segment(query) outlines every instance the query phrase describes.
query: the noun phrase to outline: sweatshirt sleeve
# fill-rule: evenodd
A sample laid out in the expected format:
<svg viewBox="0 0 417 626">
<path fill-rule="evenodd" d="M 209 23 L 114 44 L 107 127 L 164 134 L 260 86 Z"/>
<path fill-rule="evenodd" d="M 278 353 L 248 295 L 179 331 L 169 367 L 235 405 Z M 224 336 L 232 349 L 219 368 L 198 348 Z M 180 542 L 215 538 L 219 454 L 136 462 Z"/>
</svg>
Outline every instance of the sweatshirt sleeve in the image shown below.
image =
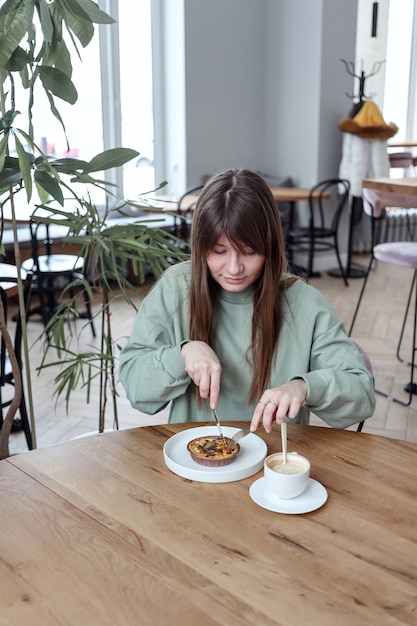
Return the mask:
<svg viewBox="0 0 417 626">
<path fill-rule="evenodd" d="M 184 361 L 181 355 L 181 346 L 188 337 L 188 286 L 187 273 L 180 264 L 170 269 L 161 277 L 141 304 L 129 339 L 120 354 L 119 377 L 125 389 L 132 406 L 145 413 L 154 414 L 161 410 L 173 399 L 184 394 L 191 381 L 185 370 Z"/>
<path fill-rule="evenodd" d="M 304 325 L 304 340 L 311 345 L 310 360 L 305 372 L 301 372 L 296 376 L 304 379 L 307 385 L 306 407 L 332 427 L 337 428 L 345 428 L 372 416 L 375 408 L 375 397 L 373 376 L 366 366 L 364 359 L 356 346 L 346 334 L 343 323 L 327 300 L 318 292 L 307 286 L 310 291 L 309 298 L 312 304 L 310 308 L 311 316 L 305 310 Z"/>
</svg>

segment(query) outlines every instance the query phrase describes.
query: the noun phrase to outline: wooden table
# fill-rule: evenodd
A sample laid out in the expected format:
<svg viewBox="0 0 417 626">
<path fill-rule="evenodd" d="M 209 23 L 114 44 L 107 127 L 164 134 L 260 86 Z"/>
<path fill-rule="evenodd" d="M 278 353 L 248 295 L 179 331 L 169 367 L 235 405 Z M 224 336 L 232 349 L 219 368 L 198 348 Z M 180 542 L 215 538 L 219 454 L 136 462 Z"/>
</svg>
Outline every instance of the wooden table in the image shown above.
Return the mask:
<svg viewBox="0 0 417 626">
<path fill-rule="evenodd" d="M 388 178 L 366 179 L 362 181 L 363 193 L 363 198 L 368 201 L 364 203 L 364 209 L 368 214 L 378 218 L 382 215 L 382 210 L 388 207 L 397 207 L 406 209 L 417 208 L 417 177 L 404 177 L 400 178 Z"/>
<path fill-rule="evenodd" d="M 0 624 L 4 625 L 197 626 L 231 625 L 344 626 L 416 624 L 417 609 L 417 445 L 361 433 L 309 426 L 288 425 L 289 448 L 307 456 L 312 463 L 312 476 L 328 489 L 329 499 L 323 507 L 305 515 L 281 515 L 257 506 L 247 492 L 261 473 L 237 482 L 217 484 L 190 481 L 171 472 L 163 461 L 162 447 L 172 434 L 202 424 L 183 424 L 146 427 L 82 438 L 15 456 L 0 462 L 1 507 L 0 512 Z M 279 427 L 270 435 L 258 431 L 267 443 L 269 453 L 280 449 Z"/>
<path fill-rule="evenodd" d="M 287 202 L 294 203 L 298 201 L 307 201 L 310 193 L 310 189 L 297 187 L 270 187 L 274 199 L 278 202 Z M 177 207 L 175 201 L 179 199 L 174 196 L 159 196 L 155 201 L 151 206 L 149 210 L 153 211 L 159 209 L 163 211 L 176 211 Z M 186 212 L 194 210 L 198 195 L 187 196 L 187 203 Z M 330 192 L 326 191 L 321 195 L 326 198 L 330 198 Z M 313 197 L 315 198 L 319 197 L 319 192 L 317 191 L 313 193 Z"/>
<path fill-rule="evenodd" d="M 307 201 L 311 190 L 307 188 L 291 187 L 270 187 L 274 198 L 278 202 L 289 202 L 293 203 L 297 201 Z M 322 193 L 322 197 L 326 198 L 330 198 L 330 192 L 326 191 Z M 313 198 L 318 198 L 320 193 L 316 190 L 313 194 Z"/>
<path fill-rule="evenodd" d="M 388 148 L 400 147 L 409 148 L 413 147 L 417 147 L 417 140 L 410 139 L 408 140 L 389 140 L 387 144 Z"/>
<path fill-rule="evenodd" d="M 405 194 L 406 195 L 417 195 L 417 177 L 411 177 L 391 178 L 385 177 L 387 178 L 367 179 L 362 180 L 362 187 L 366 189 L 370 189 L 384 192 Z"/>
</svg>

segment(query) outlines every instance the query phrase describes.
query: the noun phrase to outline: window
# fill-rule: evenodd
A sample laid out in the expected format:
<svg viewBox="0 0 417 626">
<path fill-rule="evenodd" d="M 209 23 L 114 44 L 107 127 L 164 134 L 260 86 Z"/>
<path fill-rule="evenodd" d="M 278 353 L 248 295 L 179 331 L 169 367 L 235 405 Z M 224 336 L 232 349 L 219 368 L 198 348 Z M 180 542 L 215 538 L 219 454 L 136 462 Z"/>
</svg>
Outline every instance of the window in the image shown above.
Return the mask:
<svg viewBox="0 0 417 626">
<path fill-rule="evenodd" d="M 121 108 L 121 123 L 122 145 L 139 151 L 141 155 L 137 159 L 125 165 L 123 180 L 125 198 L 133 197 L 140 193 L 154 189 L 154 144 L 153 121 L 151 17 L 150 0 L 137 0 L 133 2 L 119 2 L 120 78 Z"/>
<path fill-rule="evenodd" d="M 399 2 L 391 1 L 389 5 L 388 30 L 383 114 L 386 121 L 395 123 L 399 129 L 395 139 L 402 140 L 408 137 L 414 137 L 409 124 L 409 117 L 412 113 L 409 106 L 409 89 L 411 84 L 410 79 L 412 51 L 413 23 L 414 0 L 403 0 Z"/>
<path fill-rule="evenodd" d="M 78 101 L 71 106 L 56 97 L 55 104 L 64 122 L 70 149 L 69 153 L 61 125 L 51 113 L 50 105 L 41 87 L 37 89 L 33 110 L 35 141 L 45 153 L 55 156 L 71 155 L 88 160 L 106 148 L 123 146 L 137 150 L 141 156 L 124 166 L 122 175 L 110 174 L 110 179 L 118 185 L 118 196 L 123 197 L 132 197 L 154 188 L 154 178 L 151 27 L 151 17 L 150 0 L 136 0 L 132 2 L 118 2 L 114 0 L 99 2 L 102 9 L 116 18 L 117 24 L 101 26 L 95 25 L 95 34 L 89 45 L 83 50 L 79 44 L 81 60 L 74 51 L 73 43 L 67 37 L 67 44 L 71 53 L 73 68 L 73 81 L 78 92 Z M 91 191 L 93 202 L 104 203 L 104 194 L 93 187 Z M 22 110 L 22 116 L 17 125 L 27 131 L 28 123 L 26 112 Z M 15 80 L 20 103 L 23 90 L 19 80 Z"/>
</svg>

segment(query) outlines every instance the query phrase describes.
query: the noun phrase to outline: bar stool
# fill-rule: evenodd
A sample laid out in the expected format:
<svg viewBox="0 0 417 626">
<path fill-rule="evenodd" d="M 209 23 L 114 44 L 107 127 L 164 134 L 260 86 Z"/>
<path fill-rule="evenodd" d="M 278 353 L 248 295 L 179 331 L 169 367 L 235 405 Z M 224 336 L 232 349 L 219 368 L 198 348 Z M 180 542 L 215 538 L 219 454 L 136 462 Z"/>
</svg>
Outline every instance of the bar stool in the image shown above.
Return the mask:
<svg viewBox="0 0 417 626">
<path fill-rule="evenodd" d="M 400 334 L 397 346 L 396 356 L 399 361 L 411 368 L 411 380 L 404 388 L 408 395 L 408 401 L 404 401 L 375 388 L 375 392 L 391 401 L 396 402 L 404 406 L 410 406 L 415 388 L 414 377 L 415 360 L 417 347 L 416 343 L 417 335 L 417 242 L 411 241 L 387 242 L 378 243 L 379 224 L 384 218 L 384 204 L 393 202 L 397 205 L 400 194 L 392 193 L 387 193 L 364 189 L 364 206 L 371 207 L 373 243 L 371 258 L 369 263 L 348 334 L 351 336 L 372 267 L 376 260 L 413 270 L 413 275 L 406 305 Z M 403 338 L 412 301 L 413 301 L 413 328 L 410 360 L 402 358 L 400 353 L 402 348 Z M 413 200 L 405 199 L 405 206 L 415 203 L 415 196 Z"/>
<path fill-rule="evenodd" d="M 407 151 L 397 152 L 388 153 L 389 160 L 390 164 L 390 169 L 403 169 L 403 175 L 406 176 L 410 168 L 413 164 L 413 157 L 411 152 Z"/>
</svg>

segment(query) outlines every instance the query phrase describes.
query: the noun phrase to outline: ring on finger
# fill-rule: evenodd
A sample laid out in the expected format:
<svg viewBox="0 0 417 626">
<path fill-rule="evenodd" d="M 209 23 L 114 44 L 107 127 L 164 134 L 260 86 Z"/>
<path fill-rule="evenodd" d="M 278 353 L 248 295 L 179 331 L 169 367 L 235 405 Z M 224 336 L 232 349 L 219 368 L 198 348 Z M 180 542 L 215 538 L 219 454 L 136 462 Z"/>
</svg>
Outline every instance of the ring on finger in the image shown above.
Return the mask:
<svg viewBox="0 0 417 626">
<path fill-rule="evenodd" d="M 258 404 L 262 404 L 260 405 L 266 406 L 268 402 L 259 401 Z"/>
<path fill-rule="evenodd" d="M 279 405 L 271 401 L 268 402 L 273 405 L 273 406 L 277 408 L 278 406 Z"/>
</svg>

